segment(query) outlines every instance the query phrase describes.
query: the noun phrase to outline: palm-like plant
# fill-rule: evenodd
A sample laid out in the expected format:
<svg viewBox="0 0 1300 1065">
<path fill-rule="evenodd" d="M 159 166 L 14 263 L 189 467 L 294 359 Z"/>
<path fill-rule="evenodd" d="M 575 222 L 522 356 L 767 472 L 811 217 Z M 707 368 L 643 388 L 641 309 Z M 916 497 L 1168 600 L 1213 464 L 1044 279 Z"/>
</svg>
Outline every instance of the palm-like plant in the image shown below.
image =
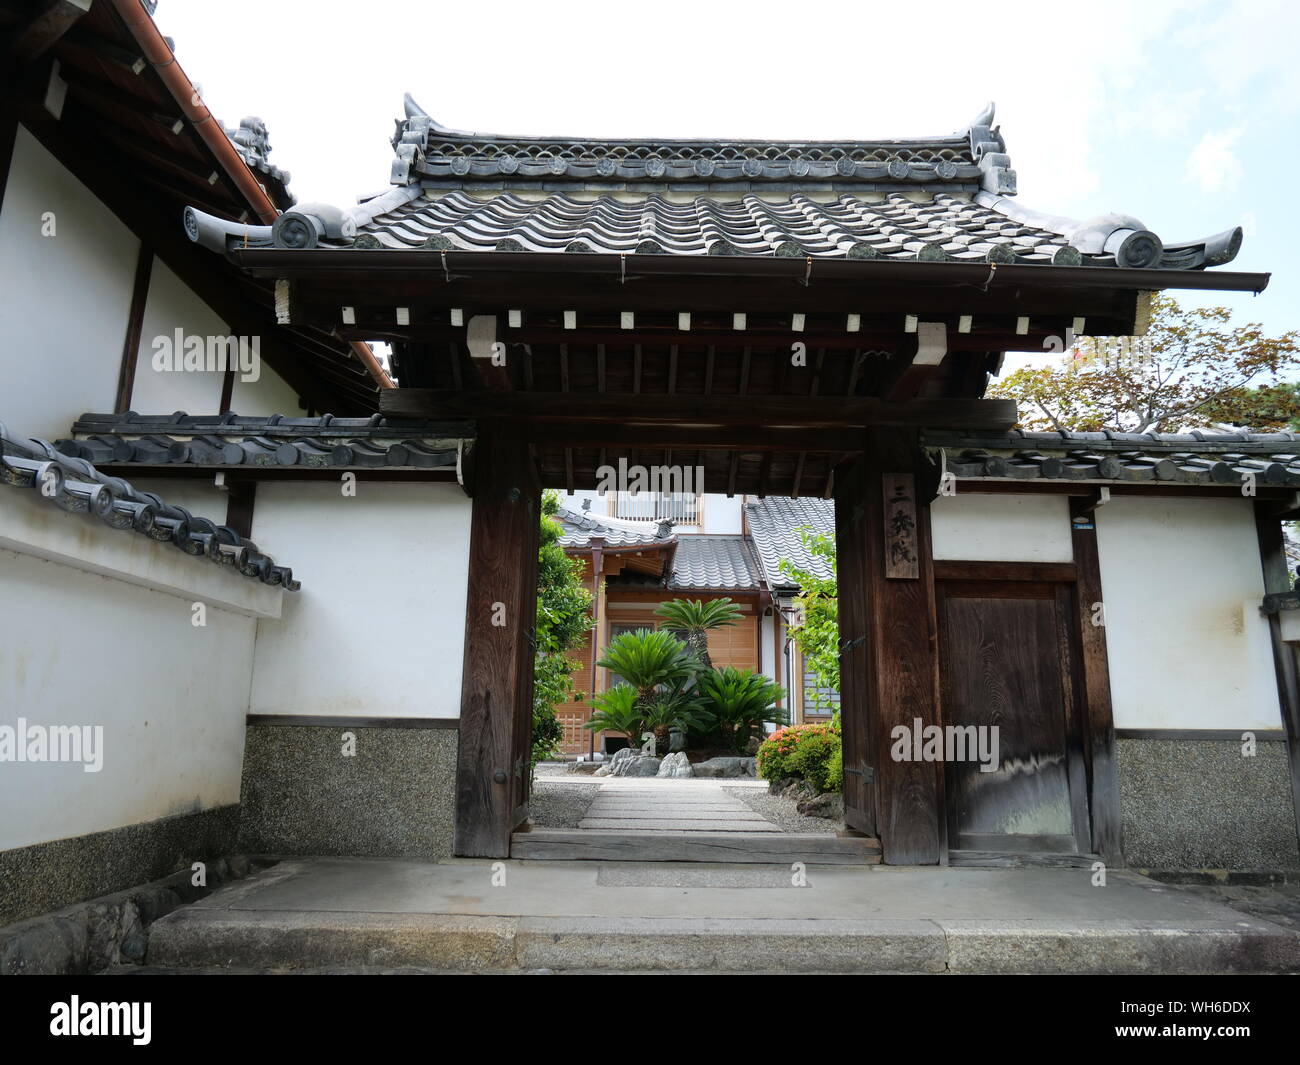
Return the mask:
<svg viewBox="0 0 1300 1065">
<path fill-rule="evenodd" d="M 700 663 L 683 642 L 665 630 L 640 629 L 617 637 L 606 648 L 604 657 L 597 662 L 597 666 L 611 670 L 637 690 L 636 704 L 644 722 L 655 713 L 656 704 L 661 701 L 661 689 L 669 689 L 675 686 L 685 691 L 691 687 L 700 670 Z M 666 740 L 670 725 L 660 725 L 655 734 Z"/>
<path fill-rule="evenodd" d="M 675 729 L 684 731 L 709 727 L 713 717 L 704 709 L 704 703 L 693 677 L 658 690 L 648 712 L 642 719 L 641 728 L 654 734 L 657 754 L 663 754 L 668 751 L 671 731 Z"/>
<path fill-rule="evenodd" d="M 654 613 L 665 619 L 664 629 L 681 636 L 706 671 L 713 668 L 709 654 L 707 637 L 708 631 L 734 624 L 744 616 L 729 597 L 723 597 L 707 601 L 677 599 L 660 605 Z"/>
<path fill-rule="evenodd" d="M 725 668 L 704 674 L 700 679 L 698 687 L 704 710 L 713 718 L 717 732 L 735 749 L 741 749 L 754 731 L 767 721 L 789 725 L 788 711 L 775 705 L 786 695 L 784 689 L 761 674 L 732 667 Z"/>
<path fill-rule="evenodd" d="M 592 700 L 593 712 L 583 727 L 592 730 L 622 733 L 627 736 L 631 745 L 635 747 L 641 732 L 642 713 L 637 703 L 637 691 L 629 684 L 619 684 L 596 696 Z"/>
</svg>

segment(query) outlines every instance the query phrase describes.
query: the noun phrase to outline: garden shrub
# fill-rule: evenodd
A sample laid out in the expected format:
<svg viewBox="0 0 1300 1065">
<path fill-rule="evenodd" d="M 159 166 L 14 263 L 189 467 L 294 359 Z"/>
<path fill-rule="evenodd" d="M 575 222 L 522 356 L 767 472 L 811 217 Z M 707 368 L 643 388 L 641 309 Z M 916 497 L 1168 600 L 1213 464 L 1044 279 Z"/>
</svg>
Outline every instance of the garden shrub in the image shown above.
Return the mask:
<svg viewBox="0 0 1300 1065">
<path fill-rule="evenodd" d="M 840 730 L 828 724 L 806 724 L 779 729 L 766 739 L 757 753 L 757 767 L 760 775 L 771 782 L 791 778 L 806 780 L 820 791 L 839 791 L 842 787 L 842 751 Z"/>
</svg>

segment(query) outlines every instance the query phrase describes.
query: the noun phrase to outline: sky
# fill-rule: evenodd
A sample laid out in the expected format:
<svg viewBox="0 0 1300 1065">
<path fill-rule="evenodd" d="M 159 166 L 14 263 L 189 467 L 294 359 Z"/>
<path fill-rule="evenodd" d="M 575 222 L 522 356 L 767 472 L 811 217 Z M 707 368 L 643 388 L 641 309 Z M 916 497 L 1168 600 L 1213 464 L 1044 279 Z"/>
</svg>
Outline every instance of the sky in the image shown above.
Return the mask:
<svg viewBox="0 0 1300 1065">
<path fill-rule="evenodd" d="M 343 205 L 388 186 L 393 128 L 407 91 L 443 126 L 507 134 L 822 139 L 924 136 L 961 130 L 992 99 L 1018 180 L 1019 202 L 1036 210 L 1083 219 L 1111 211 L 1135 216 L 1167 243 L 1197 239 L 1240 225 L 1246 230 L 1242 252 L 1228 269 L 1274 274 L 1264 294 L 1174 293 L 1184 304 L 1228 305 L 1238 322 L 1260 322 L 1272 334 L 1300 328 L 1296 184 L 1300 161 L 1300 4 L 1292 0 L 1152 0 L 1004 3 L 753 2 L 543 3 L 446 4 L 393 0 L 160 0 L 155 19 L 207 103 L 228 128 L 250 114 L 267 122 L 275 164 L 289 171 L 297 200 Z"/>
</svg>

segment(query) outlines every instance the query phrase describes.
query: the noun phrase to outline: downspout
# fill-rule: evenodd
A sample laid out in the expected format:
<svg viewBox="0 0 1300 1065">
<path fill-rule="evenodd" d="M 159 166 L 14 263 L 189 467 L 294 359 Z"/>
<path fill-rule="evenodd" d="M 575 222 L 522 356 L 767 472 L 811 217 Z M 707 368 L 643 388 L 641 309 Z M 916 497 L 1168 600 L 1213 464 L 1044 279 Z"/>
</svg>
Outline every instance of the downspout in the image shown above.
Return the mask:
<svg viewBox="0 0 1300 1065">
<path fill-rule="evenodd" d="M 592 572 L 593 596 L 592 603 L 593 625 L 591 631 L 591 666 L 590 677 L 591 689 L 588 700 L 589 708 L 596 693 L 596 672 L 597 668 L 600 614 L 600 583 L 602 579 L 603 563 L 602 549 L 605 542 L 603 537 L 593 537 L 590 542 L 592 549 Z M 589 730 L 589 760 L 594 760 L 594 730 Z"/>
<path fill-rule="evenodd" d="M 113 6 L 144 55 L 175 100 L 182 112 L 261 221 L 272 225 L 280 213 L 203 101 L 140 0 L 110 0 Z M 394 383 L 368 344 L 361 341 L 350 341 L 350 347 L 380 389 L 395 388 Z"/>
</svg>

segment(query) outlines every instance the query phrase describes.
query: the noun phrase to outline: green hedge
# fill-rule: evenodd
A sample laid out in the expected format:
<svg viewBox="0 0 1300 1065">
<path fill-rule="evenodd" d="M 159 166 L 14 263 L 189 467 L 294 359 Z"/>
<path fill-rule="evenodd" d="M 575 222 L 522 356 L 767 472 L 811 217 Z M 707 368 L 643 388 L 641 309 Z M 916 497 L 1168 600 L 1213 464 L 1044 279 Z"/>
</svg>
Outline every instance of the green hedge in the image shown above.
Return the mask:
<svg viewBox="0 0 1300 1065">
<path fill-rule="evenodd" d="M 838 792 L 842 790 L 842 746 L 839 728 L 829 724 L 806 724 L 779 729 L 764 741 L 757 754 L 757 765 L 760 776 L 772 782 L 792 778 L 806 780 L 820 791 Z"/>
</svg>

